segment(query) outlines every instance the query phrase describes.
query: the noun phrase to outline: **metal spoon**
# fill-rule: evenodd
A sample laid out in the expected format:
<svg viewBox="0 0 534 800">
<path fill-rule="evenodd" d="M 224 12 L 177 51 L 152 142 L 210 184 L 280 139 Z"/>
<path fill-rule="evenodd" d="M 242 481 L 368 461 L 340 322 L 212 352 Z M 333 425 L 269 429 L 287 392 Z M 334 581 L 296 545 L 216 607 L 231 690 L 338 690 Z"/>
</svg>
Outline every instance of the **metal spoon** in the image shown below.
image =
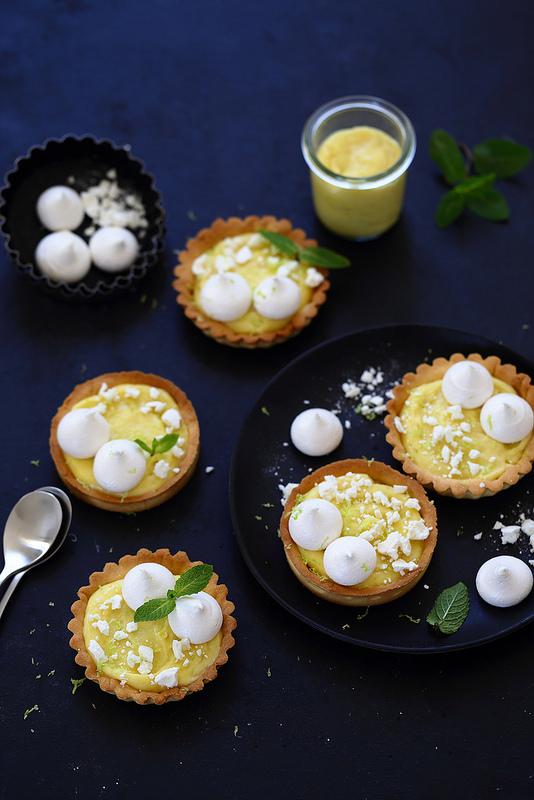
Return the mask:
<svg viewBox="0 0 534 800">
<path fill-rule="evenodd" d="M 62 517 L 59 530 L 48 551 L 40 558 L 25 570 L 21 570 L 14 575 L 3 596 L 0 602 L 0 618 L 8 602 L 20 580 L 31 567 L 41 563 L 56 553 L 65 540 L 72 518 L 72 507 L 69 498 L 62 490 L 55 487 L 43 487 L 38 491 L 48 493 L 56 497 L 60 504 L 62 509 Z"/>
<path fill-rule="evenodd" d="M 20 571 L 25 570 L 37 563 L 48 553 L 60 529 L 63 514 L 61 504 L 56 496 L 48 492 L 36 490 L 25 495 L 16 503 L 7 520 L 4 532 L 4 567 L 0 575 L 0 587 L 10 578 Z"/>
</svg>

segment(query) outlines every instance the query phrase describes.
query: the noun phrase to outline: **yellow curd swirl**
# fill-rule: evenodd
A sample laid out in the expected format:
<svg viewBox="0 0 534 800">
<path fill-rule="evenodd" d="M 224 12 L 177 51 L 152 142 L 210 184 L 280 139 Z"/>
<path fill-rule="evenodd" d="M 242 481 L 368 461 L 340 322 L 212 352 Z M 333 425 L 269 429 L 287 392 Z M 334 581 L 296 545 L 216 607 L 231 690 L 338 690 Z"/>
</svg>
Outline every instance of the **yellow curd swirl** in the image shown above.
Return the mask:
<svg viewBox="0 0 534 800">
<path fill-rule="evenodd" d="M 109 388 L 103 386 L 98 394 L 87 397 L 73 405 L 73 409 L 98 407 L 110 426 L 110 439 L 128 439 L 132 441 L 138 438 L 150 446 L 154 438 L 163 436 L 170 431 L 162 416 L 168 409 L 180 410 L 176 402 L 165 390 L 155 388 L 145 384 L 133 384 L 125 383 Z M 178 470 L 187 450 L 188 438 L 188 427 L 182 420 L 179 428 L 171 430 L 179 436 L 175 447 L 163 453 L 157 453 L 147 458 L 147 463 L 145 475 L 138 485 L 124 494 L 124 496 L 134 496 L 157 490 Z M 79 459 L 64 453 L 64 457 L 74 476 L 82 485 L 94 489 L 100 489 L 93 474 L 93 458 Z"/>
<path fill-rule="evenodd" d="M 160 692 L 168 687 L 158 684 L 158 677 L 166 670 L 176 669 L 177 686 L 188 686 L 201 675 L 203 671 L 215 661 L 219 652 L 222 639 L 222 631 L 205 644 L 191 644 L 188 640 L 178 639 L 170 627 L 167 617 L 151 622 L 134 623 L 134 613 L 122 598 L 122 579 L 102 586 L 89 598 L 84 621 L 83 634 L 86 646 L 97 666 L 98 672 L 142 691 Z"/>
<path fill-rule="evenodd" d="M 480 408 L 468 409 L 447 402 L 441 390 L 442 380 L 437 380 L 412 388 L 399 416 L 400 425 L 398 429 L 406 452 L 415 463 L 442 477 L 461 480 L 477 478 L 491 480 L 498 478 L 510 464 L 517 464 L 531 439 L 531 433 L 519 442 L 511 444 L 502 444 L 491 438 L 484 432 L 480 423 Z M 518 394 L 511 386 L 493 376 L 494 393 Z"/>
<path fill-rule="evenodd" d="M 376 568 L 368 578 L 358 584 L 358 588 L 372 588 L 393 583 L 403 575 L 416 568 L 429 532 L 420 513 L 420 503 L 407 492 L 406 487 L 374 482 L 368 475 L 349 472 L 342 476 L 328 476 L 310 490 L 297 498 L 293 513 L 298 509 L 298 504 L 308 498 L 322 498 L 331 502 L 340 510 L 343 520 L 342 536 L 361 536 L 373 544 L 377 557 Z M 323 562 L 324 550 L 308 550 L 295 544 L 306 567 L 322 578 L 327 578 Z"/>
<path fill-rule="evenodd" d="M 323 275 L 316 269 L 291 258 L 269 243 L 260 233 L 252 232 L 229 237 L 223 240 L 197 258 L 193 264 L 194 284 L 194 302 L 201 311 L 200 295 L 203 287 L 210 277 L 220 272 L 230 272 L 239 274 L 246 280 L 253 292 L 263 280 L 278 274 L 291 278 L 299 288 L 301 297 L 299 309 L 303 308 L 311 299 L 314 288 L 324 280 Z M 233 321 L 225 321 L 225 325 L 237 334 L 260 334 L 280 330 L 287 325 L 292 316 L 279 319 L 268 318 L 259 313 L 252 305 L 244 315 Z"/>
</svg>

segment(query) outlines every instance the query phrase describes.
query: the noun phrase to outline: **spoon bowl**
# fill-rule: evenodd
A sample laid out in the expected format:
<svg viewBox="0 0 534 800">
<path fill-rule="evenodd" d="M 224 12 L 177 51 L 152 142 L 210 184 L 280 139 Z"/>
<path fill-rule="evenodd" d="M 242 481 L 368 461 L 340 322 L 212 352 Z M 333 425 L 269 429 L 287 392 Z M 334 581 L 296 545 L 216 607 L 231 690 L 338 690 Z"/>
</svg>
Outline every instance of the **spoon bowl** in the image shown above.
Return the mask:
<svg viewBox="0 0 534 800">
<path fill-rule="evenodd" d="M 49 552 L 53 546 L 61 527 L 63 515 L 62 504 L 56 495 L 46 491 L 36 490 L 22 496 L 13 508 L 6 522 L 4 533 L 4 567 L 0 575 L 0 587 L 9 579 L 19 572 L 23 571 L 40 562 Z"/>
<path fill-rule="evenodd" d="M 48 551 L 39 559 L 31 564 L 26 570 L 22 570 L 16 573 L 8 585 L 0 602 L 0 617 L 1 617 L 8 602 L 20 580 L 32 567 L 45 561 L 56 553 L 65 540 L 72 520 L 72 508 L 71 503 L 67 495 L 59 488 L 49 486 L 43 487 L 38 491 L 49 493 L 57 498 L 62 508 L 62 518 L 60 528 L 55 539 L 52 543 Z"/>
</svg>

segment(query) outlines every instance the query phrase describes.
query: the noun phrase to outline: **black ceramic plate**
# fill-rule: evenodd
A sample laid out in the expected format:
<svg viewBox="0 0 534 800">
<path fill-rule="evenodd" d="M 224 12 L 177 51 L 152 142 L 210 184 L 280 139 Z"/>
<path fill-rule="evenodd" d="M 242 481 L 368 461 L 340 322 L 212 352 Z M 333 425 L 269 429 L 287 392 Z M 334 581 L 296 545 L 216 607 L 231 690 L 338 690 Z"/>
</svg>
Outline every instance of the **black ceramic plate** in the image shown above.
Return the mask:
<svg viewBox="0 0 534 800">
<path fill-rule="evenodd" d="M 495 523 L 517 524 L 522 515 L 534 519 L 533 472 L 511 488 L 493 497 L 475 500 L 445 498 L 432 493 L 438 513 L 438 544 L 429 569 L 420 583 L 404 597 L 387 605 L 363 609 L 342 607 L 318 599 L 296 580 L 286 561 L 278 531 L 282 509 L 280 485 L 299 482 L 309 472 L 334 460 L 359 457 L 374 458 L 400 469 L 385 438 L 384 414 L 370 420 L 356 412 L 358 401 L 347 399 L 341 385 L 350 380 L 362 387 L 361 376 L 366 369 L 380 369 L 384 382 L 373 391 L 383 394 L 421 362 L 456 352 L 495 355 L 534 376 L 534 365 L 512 351 L 492 341 L 463 332 L 429 326 L 405 325 L 361 330 L 318 346 L 289 364 L 268 385 L 246 417 L 234 449 L 230 474 L 230 507 L 235 534 L 246 563 L 259 582 L 275 600 L 305 623 L 338 639 L 376 649 L 407 652 L 441 652 L 480 645 L 518 629 L 534 618 L 534 592 L 518 606 L 506 609 L 493 608 L 480 600 L 475 587 L 476 572 L 486 559 L 505 552 L 528 560 L 534 558 L 527 535 L 522 534 L 516 544 L 503 545 Z M 290 444 L 289 431 L 293 417 L 310 405 L 338 410 L 346 428 L 343 441 L 335 452 L 323 458 L 306 457 Z M 453 635 L 437 634 L 425 620 L 440 591 L 462 580 L 468 587 L 471 609 L 462 627 Z"/>
</svg>

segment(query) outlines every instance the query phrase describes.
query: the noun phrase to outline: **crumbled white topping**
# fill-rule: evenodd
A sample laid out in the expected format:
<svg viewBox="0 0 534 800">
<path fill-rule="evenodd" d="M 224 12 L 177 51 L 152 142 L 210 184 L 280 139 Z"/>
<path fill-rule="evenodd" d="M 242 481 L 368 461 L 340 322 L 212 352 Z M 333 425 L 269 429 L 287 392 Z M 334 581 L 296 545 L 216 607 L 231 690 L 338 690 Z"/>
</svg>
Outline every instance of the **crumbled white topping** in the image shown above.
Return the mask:
<svg viewBox="0 0 534 800">
<path fill-rule="evenodd" d="M 105 662 L 108 660 L 106 656 L 104 651 L 100 645 L 96 640 L 92 639 L 88 645 L 88 649 L 91 654 L 97 663 L 100 662 Z"/>
<path fill-rule="evenodd" d="M 161 458 L 154 466 L 153 473 L 160 479 L 165 480 L 168 476 L 170 469 L 169 463 L 165 460 Z"/>
</svg>

